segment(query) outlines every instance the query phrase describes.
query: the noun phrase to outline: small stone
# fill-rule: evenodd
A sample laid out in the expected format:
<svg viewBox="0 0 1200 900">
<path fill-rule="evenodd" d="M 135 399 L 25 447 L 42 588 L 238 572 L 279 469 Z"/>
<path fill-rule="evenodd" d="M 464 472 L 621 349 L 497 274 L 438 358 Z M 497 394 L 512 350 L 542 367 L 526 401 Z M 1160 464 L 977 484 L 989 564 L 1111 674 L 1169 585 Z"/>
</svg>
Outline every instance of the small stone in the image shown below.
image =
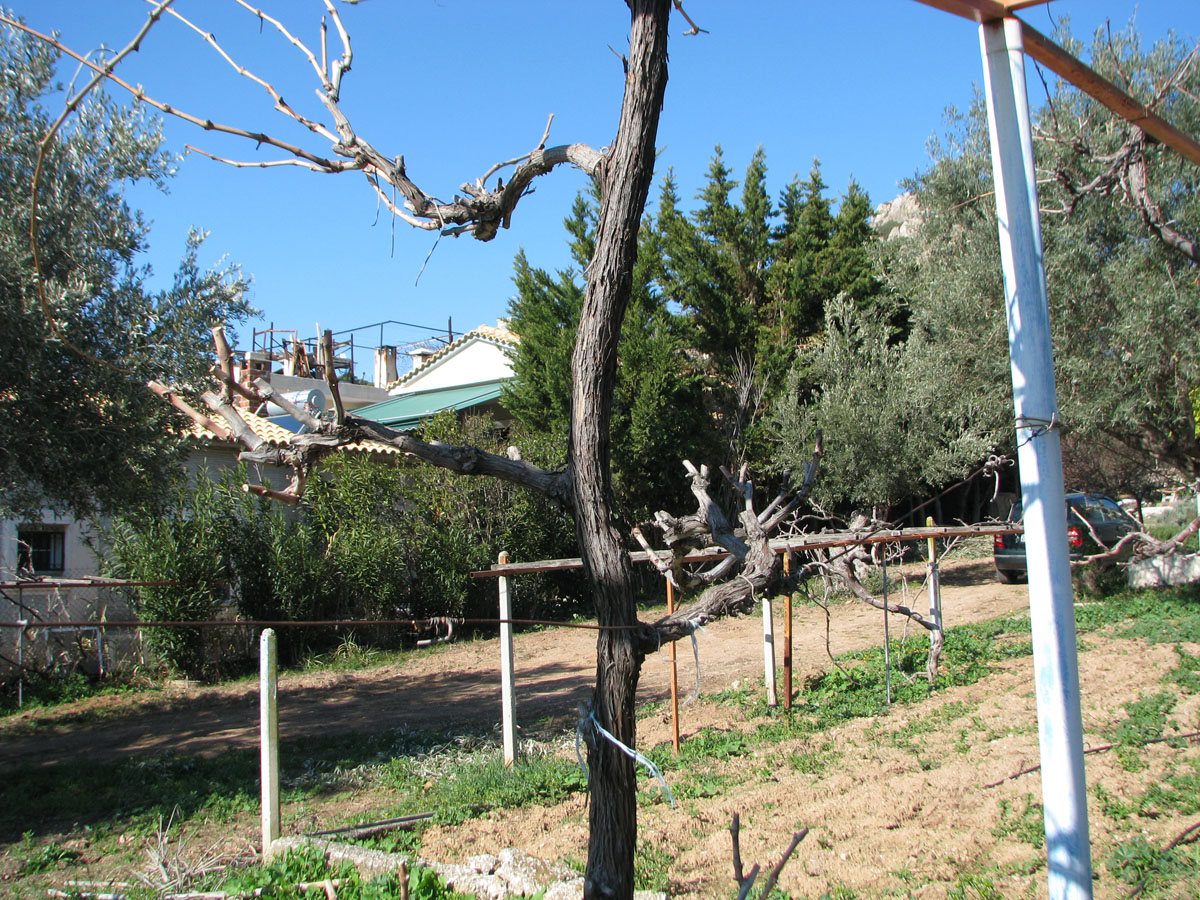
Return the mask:
<svg viewBox="0 0 1200 900">
<path fill-rule="evenodd" d="M 584 878 L 580 876 L 568 881 L 557 882 L 547 887 L 543 896 L 545 900 L 582 900 L 584 887 Z"/>
<path fill-rule="evenodd" d="M 469 857 L 467 864 L 469 867 L 482 874 L 493 874 L 498 864 L 498 859 L 495 855 L 489 854 L 482 854 Z"/>
<path fill-rule="evenodd" d="M 516 849 L 503 849 L 498 853 L 499 864 L 494 873 L 508 882 L 512 894 L 518 896 L 532 896 L 542 889 L 545 885 L 568 878 L 574 878 L 576 873 L 563 865 L 547 863 Z"/>
<path fill-rule="evenodd" d="M 473 873 L 458 875 L 452 878 L 443 876 L 448 886 L 452 889 L 461 893 L 472 894 L 483 900 L 506 900 L 510 895 L 507 884 L 496 875 Z"/>
</svg>

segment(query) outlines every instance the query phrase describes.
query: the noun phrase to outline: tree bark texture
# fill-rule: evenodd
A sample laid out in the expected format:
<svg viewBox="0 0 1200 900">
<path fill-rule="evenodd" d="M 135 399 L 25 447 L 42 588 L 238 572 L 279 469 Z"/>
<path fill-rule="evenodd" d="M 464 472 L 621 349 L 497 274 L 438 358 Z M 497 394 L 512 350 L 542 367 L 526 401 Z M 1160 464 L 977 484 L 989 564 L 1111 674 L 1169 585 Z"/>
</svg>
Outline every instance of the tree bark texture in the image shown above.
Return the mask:
<svg viewBox="0 0 1200 900">
<path fill-rule="evenodd" d="M 617 136 L 600 169 L 601 204 L 583 308 L 572 363 L 572 411 L 569 454 L 577 534 L 585 570 L 592 585 L 599 624 L 619 629 L 599 631 L 597 679 L 590 710 L 596 722 L 628 747 L 635 744 L 635 696 L 643 655 L 639 646 L 633 572 L 613 515 L 609 428 L 621 324 L 631 294 L 638 232 L 653 174 L 656 135 L 667 79 L 667 31 L 671 0 L 634 0 L 631 5 L 631 29 L 624 97 Z M 636 775 L 632 761 L 594 727 L 585 726 L 591 791 L 589 851 L 584 896 L 590 898 L 632 898 L 636 835 Z"/>
</svg>

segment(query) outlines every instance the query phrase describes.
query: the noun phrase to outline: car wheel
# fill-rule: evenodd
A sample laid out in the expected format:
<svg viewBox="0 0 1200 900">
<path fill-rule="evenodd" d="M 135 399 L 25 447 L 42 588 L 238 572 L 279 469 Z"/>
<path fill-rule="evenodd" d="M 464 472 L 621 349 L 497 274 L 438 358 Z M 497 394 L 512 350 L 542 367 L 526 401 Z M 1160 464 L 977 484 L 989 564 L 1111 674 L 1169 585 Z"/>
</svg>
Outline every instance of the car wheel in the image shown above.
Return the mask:
<svg viewBox="0 0 1200 900">
<path fill-rule="evenodd" d="M 1014 570 L 1002 569 L 996 568 L 996 579 L 1001 583 L 1008 584 L 1015 584 L 1024 581 L 1024 573 Z"/>
</svg>

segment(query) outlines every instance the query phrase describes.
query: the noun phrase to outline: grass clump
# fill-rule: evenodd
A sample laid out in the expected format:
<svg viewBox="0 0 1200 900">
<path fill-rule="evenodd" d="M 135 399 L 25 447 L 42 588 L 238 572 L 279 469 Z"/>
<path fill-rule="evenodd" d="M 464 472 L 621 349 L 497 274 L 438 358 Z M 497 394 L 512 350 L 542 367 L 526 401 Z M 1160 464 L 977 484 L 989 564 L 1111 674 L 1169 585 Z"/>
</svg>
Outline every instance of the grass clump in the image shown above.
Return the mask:
<svg viewBox="0 0 1200 900">
<path fill-rule="evenodd" d="M 1035 801 L 1032 794 L 1026 793 L 1019 808 L 1006 798 L 1000 800 L 1000 820 L 992 829 L 993 836 L 999 839 L 1011 838 L 1039 850 L 1044 846 L 1044 818 L 1043 805 Z"/>
<path fill-rule="evenodd" d="M 1136 835 L 1128 840 L 1117 844 L 1104 858 L 1104 865 L 1110 873 L 1128 885 L 1140 887 L 1143 896 L 1186 896 L 1182 891 L 1189 885 L 1194 889 L 1200 885 L 1200 844 L 1183 842 L 1169 849 L 1159 846 L 1142 835 Z"/>
<path fill-rule="evenodd" d="M 363 877 L 350 862 L 328 863 L 318 848 L 305 848 L 291 851 L 267 863 L 245 868 L 211 886 L 214 891 L 231 897 L 263 895 L 280 900 L 310 900 L 314 893 L 311 889 L 302 891 L 300 885 L 317 884 L 319 894 L 324 894 L 321 885 L 328 879 L 337 881 L 336 893 L 339 900 L 388 900 L 405 895 L 415 900 L 466 900 L 467 896 L 449 889 L 437 874 L 425 868 L 415 868 L 409 873 L 407 893 L 403 894 L 398 873 L 390 873 L 385 876 Z"/>
<path fill-rule="evenodd" d="M 480 744 L 447 754 L 444 748 L 422 755 L 395 758 L 384 766 L 383 782 L 401 795 L 393 813 L 399 815 L 433 812 L 433 822 L 454 825 L 496 809 L 555 804 L 586 788 L 586 777 L 574 760 L 561 757 L 543 748 L 541 752 L 526 750 L 512 766 L 506 766 L 495 744 Z"/>
<path fill-rule="evenodd" d="M 159 690 L 161 686 L 145 678 L 130 679 L 116 678 L 93 679 L 78 671 L 67 675 L 51 672 L 25 671 L 20 689 L 21 704 L 18 706 L 18 685 L 15 679 L 0 687 L 0 718 L 38 708 L 49 708 L 95 697 L 118 695 Z"/>
</svg>

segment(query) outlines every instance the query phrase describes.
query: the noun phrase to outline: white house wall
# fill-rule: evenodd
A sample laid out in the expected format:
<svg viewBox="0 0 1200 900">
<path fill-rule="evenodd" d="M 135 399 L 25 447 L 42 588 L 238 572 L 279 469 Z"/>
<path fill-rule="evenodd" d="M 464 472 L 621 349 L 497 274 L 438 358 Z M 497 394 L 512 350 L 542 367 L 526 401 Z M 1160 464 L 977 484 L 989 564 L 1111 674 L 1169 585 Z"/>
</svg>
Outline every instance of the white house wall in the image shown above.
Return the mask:
<svg viewBox="0 0 1200 900">
<path fill-rule="evenodd" d="M 495 342 L 483 339 L 475 339 L 449 351 L 413 374 L 390 391 L 390 396 L 398 396 L 417 391 L 447 388 L 512 378 L 514 373 L 506 348 Z"/>
</svg>

